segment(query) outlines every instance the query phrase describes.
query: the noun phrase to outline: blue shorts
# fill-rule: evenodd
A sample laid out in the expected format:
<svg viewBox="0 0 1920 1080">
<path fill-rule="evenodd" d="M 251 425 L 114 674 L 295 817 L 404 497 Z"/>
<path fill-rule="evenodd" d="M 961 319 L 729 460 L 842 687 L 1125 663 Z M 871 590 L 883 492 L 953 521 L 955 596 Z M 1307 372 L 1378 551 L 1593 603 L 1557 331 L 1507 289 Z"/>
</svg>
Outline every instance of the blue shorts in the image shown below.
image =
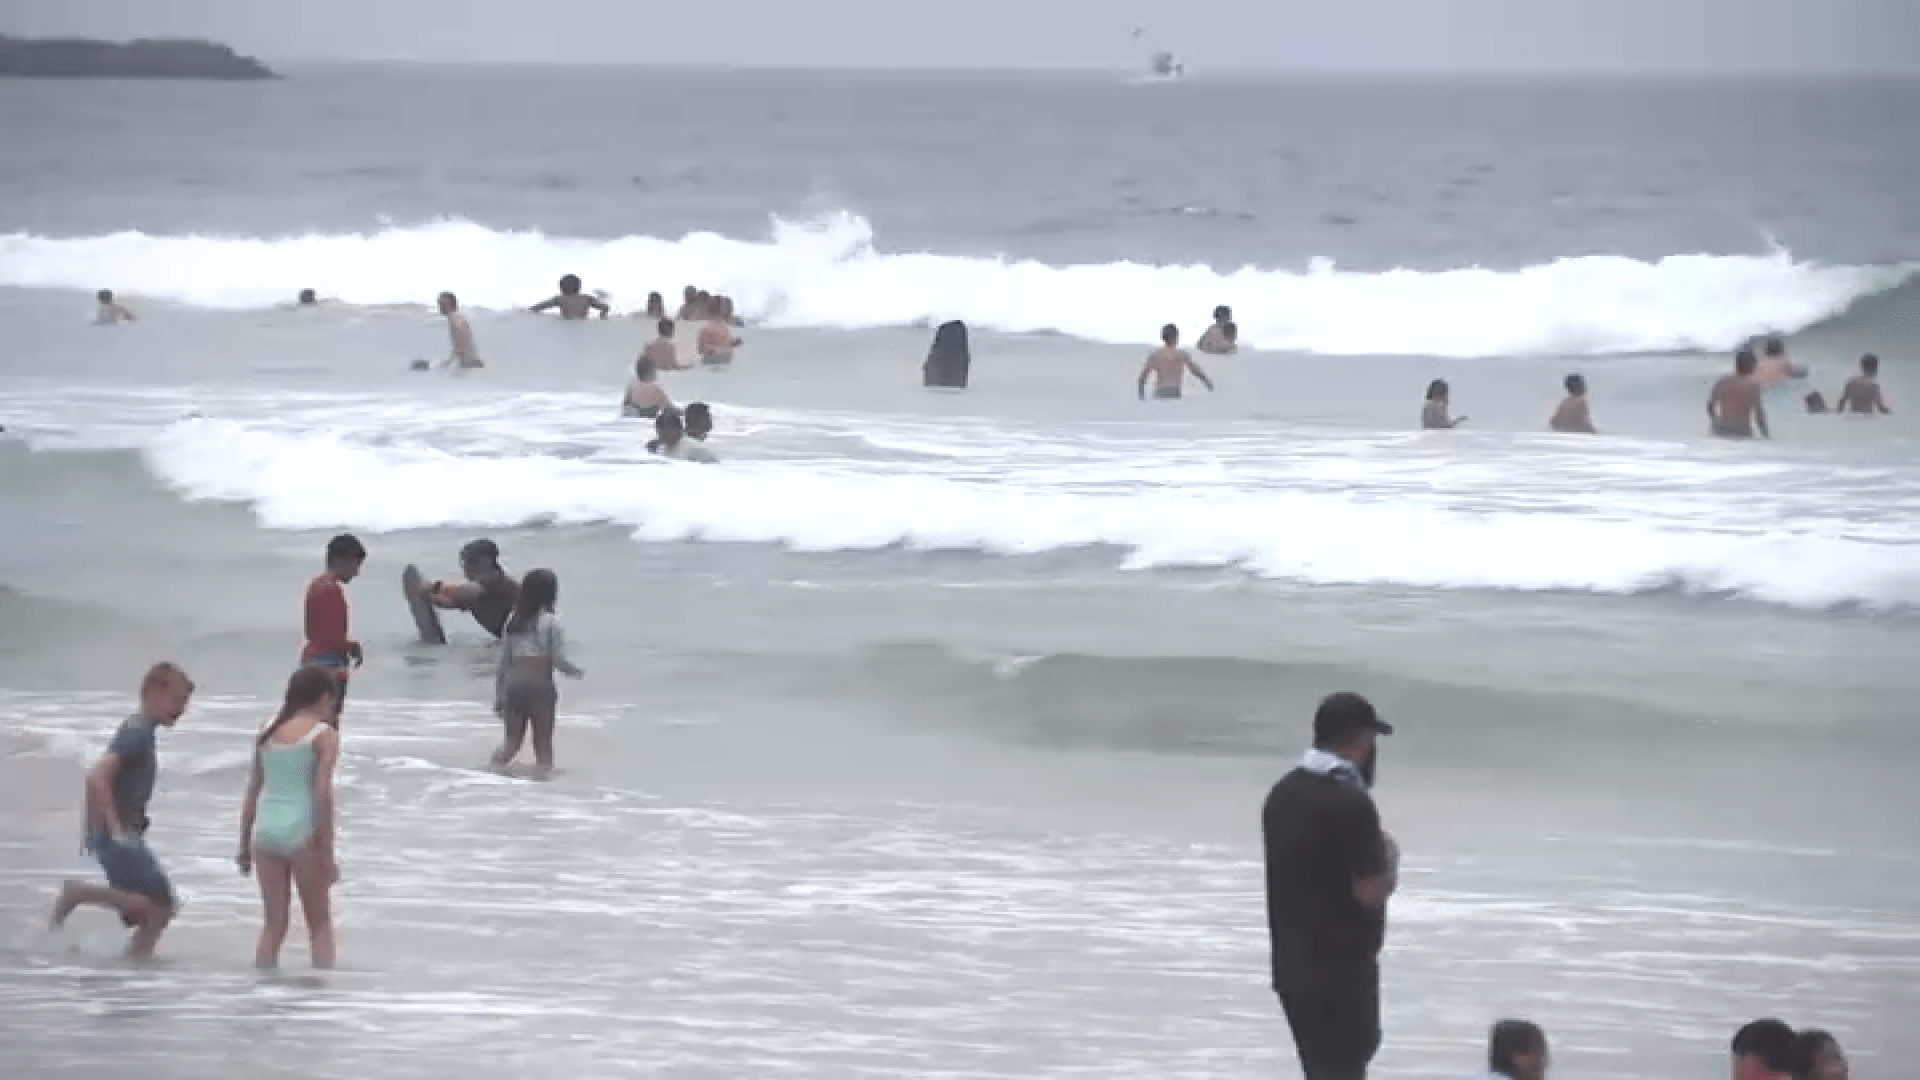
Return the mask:
<svg viewBox="0 0 1920 1080">
<path fill-rule="evenodd" d="M 169 908 L 175 906 L 175 898 L 169 879 L 153 854 L 142 839 L 134 838 L 125 843 L 117 843 L 109 836 L 103 834 L 93 837 L 89 845 L 106 876 L 109 887 L 118 892 L 143 896 Z"/>
</svg>

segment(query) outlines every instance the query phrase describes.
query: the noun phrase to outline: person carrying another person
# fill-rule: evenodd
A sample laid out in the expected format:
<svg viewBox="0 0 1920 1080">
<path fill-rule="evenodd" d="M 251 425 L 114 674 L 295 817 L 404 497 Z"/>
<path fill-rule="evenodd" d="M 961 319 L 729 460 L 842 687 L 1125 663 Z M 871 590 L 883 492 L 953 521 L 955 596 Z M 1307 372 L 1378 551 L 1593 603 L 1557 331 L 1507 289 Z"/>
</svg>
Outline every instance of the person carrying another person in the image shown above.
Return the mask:
<svg viewBox="0 0 1920 1080">
<path fill-rule="evenodd" d="M 344 533 L 331 538 L 325 550 L 325 569 L 310 582 L 305 595 L 303 620 L 305 638 L 300 657 L 300 665 L 319 667 L 332 673 L 337 683 L 333 696 L 333 704 L 337 712 L 343 705 L 352 671 L 365 662 L 361 644 L 350 636 L 348 610 L 344 587 L 358 576 L 367 557 L 366 549 L 353 534 Z"/>
<path fill-rule="evenodd" d="M 1237 326 L 1232 320 L 1231 307 L 1223 305 L 1215 308 L 1213 312 L 1214 323 L 1201 335 L 1195 346 L 1198 350 L 1211 355 L 1228 355 L 1237 352 Z"/>
<path fill-rule="evenodd" d="M 559 278 L 557 295 L 530 307 L 530 312 L 540 314 L 550 310 L 558 310 L 563 320 L 574 321 L 586 319 L 590 312 L 597 311 L 601 319 L 607 318 L 610 313 L 610 306 L 601 298 L 583 293 L 581 279 L 572 273 Z"/>
<path fill-rule="evenodd" d="M 133 932 L 126 950 L 128 960 L 150 960 L 178 905 L 170 880 L 145 841 L 151 823 L 147 813 L 157 777 L 157 730 L 173 727 L 184 714 L 195 690 L 194 682 L 175 664 L 163 662 L 152 666 L 141 681 L 138 710 L 118 727 L 103 754 L 85 776 L 84 831 L 86 851 L 97 859 L 108 881 L 105 887 L 75 880 L 65 882 L 51 914 L 50 927 L 57 931 L 76 908 L 85 905 L 113 909 Z"/>
<path fill-rule="evenodd" d="M 1567 395 L 1557 407 L 1549 422 L 1550 429 L 1556 432 L 1597 434 L 1591 415 L 1586 381 L 1582 375 L 1576 373 L 1565 376 L 1563 384 Z"/>
<path fill-rule="evenodd" d="M 256 877 L 262 900 L 263 918 L 254 964 L 261 970 L 275 970 L 289 926 L 291 893 L 298 892 L 309 935 L 311 965 L 320 970 L 335 966 L 335 941 L 329 894 L 339 875 L 334 852 L 335 821 L 334 777 L 339 751 L 334 677 L 327 669 L 309 666 L 297 670 L 289 679 L 281 709 L 256 740 L 242 812 L 236 865 L 242 874 Z"/>
<path fill-rule="evenodd" d="M 1162 345 L 1148 356 L 1137 378 L 1137 396 L 1144 401 L 1146 394 L 1146 384 L 1151 376 L 1155 385 L 1153 396 L 1157 399 L 1168 400 L 1181 398 L 1184 375 L 1189 371 L 1211 392 L 1216 388 L 1209 376 L 1195 363 L 1190 354 L 1178 347 L 1179 331 L 1176 325 L 1170 323 L 1162 327 L 1161 334 Z"/>
<path fill-rule="evenodd" d="M 1891 410 L 1886 404 L 1877 378 L 1879 369 L 1879 358 L 1873 354 L 1865 354 L 1859 361 L 1860 374 L 1848 379 L 1834 408 L 1836 412 L 1868 415 L 1877 414 L 1890 414 Z"/>
<path fill-rule="evenodd" d="M 658 383 L 654 365 L 643 355 L 635 364 L 634 378 L 627 387 L 622 404 L 621 416 L 631 418 L 656 418 L 663 410 L 671 409 L 673 405 L 668 395 Z"/>
<path fill-rule="evenodd" d="M 1752 438 L 1757 430 L 1760 437 L 1770 437 L 1763 401 L 1763 387 L 1756 377 L 1757 358 L 1751 349 L 1743 348 L 1736 353 L 1733 373 L 1722 377 L 1713 384 L 1706 406 L 1711 435 L 1730 438 Z"/>
<path fill-rule="evenodd" d="M 568 657 L 565 636 L 555 613 L 557 601 L 557 577 L 551 569 L 539 568 L 528 572 L 523 579 L 515 607 L 503 630 L 500 664 L 496 678 L 496 706 L 504 726 L 504 740 L 491 759 L 494 769 L 505 769 L 514 762 L 531 727 L 537 768 L 542 775 L 550 773 L 554 765 L 553 738 L 556 720 L 558 693 L 553 674 L 557 671 L 577 680 L 584 674 Z"/>
<path fill-rule="evenodd" d="M 500 551 L 491 539 L 479 539 L 468 543 L 460 550 L 459 561 L 465 582 L 434 581 L 425 588 L 423 595 L 436 607 L 467 611 L 483 629 L 496 638 L 502 635 L 504 626 L 517 601 L 518 584 L 499 564 Z"/>
<path fill-rule="evenodd" d="M 715 463 L 719 459 L 701 442 L 687 438 L 684 418 L 678 410 L 669 409 L 662 412 L 655 422 L 656 438 L 648 443 L 648 450 L 663 457 L 679 460 L 707 463 Z"/>
</svg>

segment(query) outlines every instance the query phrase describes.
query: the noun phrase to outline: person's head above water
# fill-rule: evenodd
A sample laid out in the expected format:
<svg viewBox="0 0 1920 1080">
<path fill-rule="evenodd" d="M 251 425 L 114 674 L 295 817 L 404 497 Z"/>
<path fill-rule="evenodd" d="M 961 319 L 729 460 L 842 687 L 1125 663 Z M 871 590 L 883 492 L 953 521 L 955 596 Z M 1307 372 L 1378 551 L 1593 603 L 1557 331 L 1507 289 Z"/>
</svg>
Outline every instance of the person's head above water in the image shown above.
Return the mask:
<svg viewBox="0 0 1920 1080">
<path fill-rule="evenodd" d="M 1576 373 L 1571 373 L 1564 378 L 1563 383 L 1566 393 L 1572 396 L 1583 396 L 1587 391 L 1587 385 L 1583 375 Z"/>
<path fill-rule="evenodd" d="M 97 301 L 102 304 L 109 304 L 114 302 L 115 293 L 110 289 L 100 289 L 96 294 Z"/>
<path fill-rule="evenodd" d="M 684 419 L 678 410 L 669 408 L 663 410 L 655 419 L 656 434 L 663 447 L 670 447 L 679 443 L 685 435 Z"/>
<path fill-rule="evenodd" d="M 1225 305 L 1220 305 L 1213 309 L 1213 318 L 1215 322 L 1224 322 L 1232 319 L 1232 312 L 1230 307 Z"/>
<path fill-rule="evenodd" d="M 458 309 L 458 301 L 456 295 L 450 291 L 442 291 L 437 298 L 437 306 L 441 313 L 449 314 Z"/>
<path fill-rule="evenodd" d="M 1807 413 L 1824 413 L 1828 411 L 1828 405 L 1824 396 L 1820 391 L 1815 390 L 1808 393 L 1803 400 Z"/>
<path fill-rule="evenodd" d="M 576 275 L 570 273 L 561 277 L 558 282 L 558 287 L 561 294 L 571 296 L 579 293 L 582 286 L 581 279 Z"/>
<path fill-rule="evenodd" d="M 1449 384 L 1443 379 L 1433 379 L 1426 390 L 1425 399 L 1430 402 L 1435 401 L 1444 401 L 1448 399 L 1450 392 Z"/>
<path fill-rule="evenodd" d="M 1518 1080 L 1544 1080 L 1548 1064 L 1548 1047 L 1544 1032 L 1536 1024 L 1521 1020 L 1502 1020 L 1494 1025 L 1489 1035 L 1488 1068 L 1493 1075 Z"/>
<path fill-rule="evenodd" d="M 299 304 L 309 306 L 317 304 L 317 296 L 314 290 L 310 288 L 301 289 L 297 298 Z"/>
<path fill-rule="evenodd" d="M 459 554 L 459 559 L 462 571 L 471 580 L 477 580 L 482 576 L 502 573 L 499 563 L 500 552 L 494 541 L 482 538 L 470 542 L 462 547 Z"/>
<path fill-rule="evenodd" d="M 1869 353 L 1862 356 L 1859 363 L 1860 369 L 1863 374 L 1870 376 L 1877 375 L 1880 364 L 1879 358 L 1874 354 Z"/>
<path fill-rule="evenodd" d="M 1179 337 L 1179 331 L 1176 324 L 1169 323 L 1164 325 L 1160 333 L 1160 338 L 1165 345 L 1170 346 L 1177 344 Z"/>
<path fill-rule="evenodd" d="M 1734 367 L 1736 373 L 1742 375 L 1750 375 L 1754 373 L 1757 367 L 1757 358 L 1751 348 L 1742 348 L 1735 354 Z"/>
<path fill-rule="evenodd" d="M 676 322 L 670 318 L 661 318 L 656 325 L 657 334 L 662 338 L 670 339 L 674 337 L 676 332 Z"/>
<path fill-rule="evenodd" d="M 664 315 L 664 299 L 661 293 L 656 290 L 648 293 L 646 304 L 646 312 L 650 315 L 659 317 Z"/>
<path fill-rule="evenodd" d="M 1770 336 L 1763 342 L 1763 352 L 1768 358 L 1780 357 L 1785 354 L 1784 342 L 1777 336 Z"/>
<path fill-rule="evenodd" d="M 693 402 L 686 407 L 684 419 L 685 434 L 691 438 L 703 440 L 711 433 L 713 426 L 711 411 L 709 405 L 703 402 Z"/>
</svg>

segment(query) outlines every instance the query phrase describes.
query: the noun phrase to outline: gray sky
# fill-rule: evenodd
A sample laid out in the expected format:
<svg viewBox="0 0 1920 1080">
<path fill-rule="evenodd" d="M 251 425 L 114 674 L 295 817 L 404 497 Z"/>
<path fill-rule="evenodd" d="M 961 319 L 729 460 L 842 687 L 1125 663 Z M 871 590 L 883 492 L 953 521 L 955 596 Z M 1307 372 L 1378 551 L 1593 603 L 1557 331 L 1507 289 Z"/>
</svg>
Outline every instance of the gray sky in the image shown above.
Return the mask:
<svg viewBox="0 0 1920 1080">
<path fill-rule="evenodd" d="M 1192 70 L 1417 71 L 1920 71 L 1920 0 L 959 0 L 722 0 L 716 3 L 640 0 L 0 0 L 0 33 L 103 36 L 205 36 L 271 60 L 323 58 L 849 67 L 1121 68 L 1139 65 L 1145 50 L 1129 38 L 1134 26 L 1146 26 L 1149 40 L 1178 52 Z M 669 32 L 676 12 L 713 18 L 705 32 Z"/>
</svg>

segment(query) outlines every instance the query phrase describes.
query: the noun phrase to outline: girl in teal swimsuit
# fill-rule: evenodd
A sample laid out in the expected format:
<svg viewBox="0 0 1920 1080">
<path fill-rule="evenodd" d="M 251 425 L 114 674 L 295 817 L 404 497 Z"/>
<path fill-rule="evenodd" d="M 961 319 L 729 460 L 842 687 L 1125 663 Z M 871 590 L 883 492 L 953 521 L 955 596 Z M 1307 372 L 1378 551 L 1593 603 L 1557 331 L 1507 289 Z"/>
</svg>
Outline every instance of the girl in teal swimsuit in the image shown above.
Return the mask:
<svg viewBox="0 0 1920 1080">
<path fill-rule="evenodd" d="M 339 748 L 335 706 L 337 684 L 331 670 L 308 665 L 291 676 L 282 708 L 258 738 L 243 810 L 237 865 L 243 874 L 253 873 L 259 885 L 263 906 L 263 924 L 256 951 L 256 967 L 274 969 L 288 929 L 291 892 L 297 888 L 310 938 L 310 959 L 315 968 L 332 968 L 336 954 L 330 907 L 330 890 L 338 876 L 334 855 L 333 776 Z"/>
</svg>

